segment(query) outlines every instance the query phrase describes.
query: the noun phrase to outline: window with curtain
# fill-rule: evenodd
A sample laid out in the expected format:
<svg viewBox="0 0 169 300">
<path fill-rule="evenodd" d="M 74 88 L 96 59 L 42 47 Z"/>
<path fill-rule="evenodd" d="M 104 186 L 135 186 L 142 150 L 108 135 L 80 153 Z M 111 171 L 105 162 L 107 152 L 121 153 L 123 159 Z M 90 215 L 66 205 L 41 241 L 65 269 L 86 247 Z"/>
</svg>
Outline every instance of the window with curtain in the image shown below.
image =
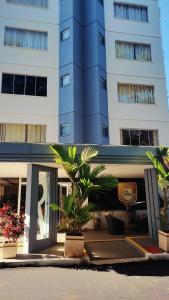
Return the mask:
<svg viewBox="0 0 169 300">
<path fill-rule="evenodd" d="M 126 145 L 145 146 L 158 146 L 159 142 L 158 141 L 158 130 L 149 130 L 131 129 L 122 129 L 121 131 L 121 135 L 122 145 Z"/>
<path fill-rule="evenodd" d="M 118 96 L 119 102 L 134 103 L 153 104 L 155 103 L 154 88 L 154 86 L 139 85 L 125 84 L 118 84 Z"/>
<path fill-rule="evenodd" d="M 151 61 L 151 46 L 147 44 L 141 44 L 128 42 L 120 41 L 116 41 L 115 45 L 116 51 L 116 58 L 132 60 L 145 61 Z"/>
<path fill-rule="evenodd" d="M 20 4 L 33 6 L 38 7 L 47 8 L 48 6 L 48 0 L 7 0 L 8 3 L 16 4 Z"/>
<path fill-rule="evenodd" d="M 46 126 L 44 125 L 36 125 L 16 124 L 10 124 L 0 123 L 0 142 L 23 142 L 23 143 L 27 142 L 32 143 L 45 143 L 46 139 Z"/>
<path fill-rule="evenodd" d="M 146 6 L 142 6 L 118 2 L 115 2 L 114 5 L 114 17 L 117 18 L 129 20 L 143 22 L 148 22 L 148 9 Z"/>
<path fill-rule="evenodd" d="M 2 80 L 1 91 L 2 93 L 13 94 L 27 95 L 34 96 L 39 96 L 46 97 L 47 95 L 47 78 L 45 77 L 40 77 L 23 75 L 19 75 L 13 74 L 3 73 L 2 76 Z"/>
<path fill-rule="evenodd" d="M 48 46 L 48 36 L 47 32 L 36 31 L 20 29 L 17 28 L 5 27 L 5 34 L 4 41 L 4 45 L 11 46 L 19 47 L 23 48 L 27 48 L 43 50 L 47 50 Z"/>
</svg>

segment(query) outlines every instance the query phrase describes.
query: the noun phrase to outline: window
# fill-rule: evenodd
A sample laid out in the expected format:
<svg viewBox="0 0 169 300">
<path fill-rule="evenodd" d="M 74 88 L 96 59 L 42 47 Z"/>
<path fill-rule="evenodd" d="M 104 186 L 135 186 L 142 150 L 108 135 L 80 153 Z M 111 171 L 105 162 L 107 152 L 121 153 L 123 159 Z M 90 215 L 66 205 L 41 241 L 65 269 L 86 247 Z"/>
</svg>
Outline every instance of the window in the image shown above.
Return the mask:
<svg viewBox="0 0 169 300">
<path fill-rule="evenodd" d="M 155 103 L 154 90 L 154 86 L 139 85 L 125 84 L 118 84 L 118 98 L 120 102 L 133 103 L 153 104 Z"/>
<path fill-rule="evenodd" d="M 117 18 L 128 20 L 144 22 L 148 22 L 148 8 L 144 6 L 135 5 L 131 4 L 121 3 L 115 2 L 114 5 L 114 17 Z"/>
<path fill-rule="evenodd" d="M 66 124 L 64 124 L 60 125 L 60 136 L 69 136 L 70 134 L 70 124 L 68 123 Z"/>
<path fill-rule="evenodd" d="M 3 73 L 2 76 L 2 86 L 1 91 L 2 93 L 13 94 L 25 95 L 36 96 L 41 96 L 46 97 L 47 95 L 47 78 L 45 77 L 37 77 L 33 76 L 21 75 L 9 74 Z"/>
<path fill-rule="evenodd" d="M 46 126 L 44 125 L 35 125 L 15 124 L 10 124 L 0 123 L 0 142 L 20 142 L 39 143 L 45 143 L 46 139 Z"/>
<path fill-rule="evenodd" d="M 143 130 L 123 129 L 121 130 L 122 144 L 125 145 L 132 145 L 149 146 L 157 146 L 158 144 L 158 131 L 156 130 Z"/>
<path fill-rule="evenodd" d="M 100 6 L 104 6 L 104 0 L 98 0 L 98 2 L 102 5 Z"/>
<path fill-rule="evenodd" d="M 100 42 L 102 46 L 105 46 L 105 38 L 100 32 L 98 35 L 99 39 L 99 43 Z"/>
<path fill-rule="evenodd" d="M 108 126 L 104 125 L 102 125 L 102 136 L 108 138 L 109 136 L 109 131 Z"/>
<path fill-rule="evenodd" d="M 48 4 L 48 0 L 7 0 L 8 3 L 19 4 L 29 5 L 37 7 L 47 8 Z"/>
<path fill-rule="evenodd" d="M 61 77 L 61 86 L 64 87 L 70 84 L 70 76 L 71 75 L 67 74 Z"/>
<path fill-rule="evenodd" d="M 61 39 L 62 41 L 66 40 L 70 38 L 70 29 L 69 28 L 65 29 L 65 30 L 61 32 Z"/>
<path fill-rule="evenodd" d="M 107 80 L 105 78 L 101 77 L 101 87 L 105 90 L 107 90 Z"/>
<path fill-rule="evenodd" d="M 120 41 L 116 41 L 116 58 L 132 60 L 145 61 L 151 61 L 151 46 L 147 44 L 141 44 L 128 42 Z"/>
<path fill-rule="evenodd" d="M 11 46 L 19 47 L 23 48 L 27 48 L 43 50 L 47 50 L 48 46 L 48 36 L 47 32 L 34 31 L 30 30 L 18 29 L 17 28 L 5 27 L 5 34 L 4 41 L 4 45 Z"/>
</svg>

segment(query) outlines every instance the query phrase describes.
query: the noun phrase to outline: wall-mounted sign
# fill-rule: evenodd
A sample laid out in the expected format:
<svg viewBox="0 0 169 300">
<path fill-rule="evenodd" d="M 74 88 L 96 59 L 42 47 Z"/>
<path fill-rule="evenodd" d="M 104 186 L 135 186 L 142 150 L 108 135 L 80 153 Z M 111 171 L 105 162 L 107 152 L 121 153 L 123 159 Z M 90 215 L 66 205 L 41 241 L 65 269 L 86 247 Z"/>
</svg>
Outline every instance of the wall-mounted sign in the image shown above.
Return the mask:
<svg viewBox="0 0 169 300">
<path fill-rule="evenodd" d="M 129 207 L 133 205 L 137 200 L 137 183 L 135 182 L 120 182 L 118 185 L 118 197 L 120 202 L 127 207 Z"/>
</svg>

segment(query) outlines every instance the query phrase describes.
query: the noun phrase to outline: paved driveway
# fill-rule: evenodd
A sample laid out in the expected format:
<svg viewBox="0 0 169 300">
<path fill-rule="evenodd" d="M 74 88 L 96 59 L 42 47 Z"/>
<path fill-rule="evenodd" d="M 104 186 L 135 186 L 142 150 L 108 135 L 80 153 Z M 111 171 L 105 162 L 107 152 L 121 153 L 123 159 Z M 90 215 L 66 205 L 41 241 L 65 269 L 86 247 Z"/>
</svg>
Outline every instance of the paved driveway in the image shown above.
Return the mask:
<svg viewBox="0 0 169 300">
<path fill-rule="evenodd" d="M 79 299 L 116 300 L 122 299 L 125 300 L 150 299 L 169 300 L 169 262 L 158 262 L 156 263 L 149 263 L 129 264 L 106 267 L 98 267 L 94 269 L 54 268 L 55 267 L 45 268 L 32 268 L 10 269 L 0 269 L 0 299 L 5 300 L 16 300 L 14 299 L 27 300 L 41 299 L 48 300 L 52 299 L 61 300 L 75 300 Z"/>
</svg>

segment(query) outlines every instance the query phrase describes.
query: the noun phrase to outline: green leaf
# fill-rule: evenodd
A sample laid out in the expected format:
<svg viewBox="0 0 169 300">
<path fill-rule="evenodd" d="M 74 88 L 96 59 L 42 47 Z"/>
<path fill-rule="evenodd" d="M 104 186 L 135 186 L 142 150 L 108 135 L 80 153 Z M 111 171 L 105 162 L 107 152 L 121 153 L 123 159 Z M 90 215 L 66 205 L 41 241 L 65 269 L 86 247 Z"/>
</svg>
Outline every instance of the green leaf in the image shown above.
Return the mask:
<svg viewBox="0 0 169 300">
<path fill-rule="evenodd" d="M 88 147 L 84 148 L 84 149 L 81 154 L 81 159 L 82 163 L 86 163 L 88 162 L 94 157 L 98 155 L 98 150 L 95 149 L 91 147 Z"/>
<path fill-rule="evenodd" d="M 91 172 L 90 177 L 95 178 L 96 177 L 102 172 L 106 169 L 105 165 L 98 165 L 94 168 L 93 169 Z"/>
<path fill-rule="evenodd" d="M 68 150 L 68 154 L 70 161 L 74 162 L 76 155 L 76 150 L 77 150 L 75 146 L 73 147 L 69 147 Z"/>
</svg>

